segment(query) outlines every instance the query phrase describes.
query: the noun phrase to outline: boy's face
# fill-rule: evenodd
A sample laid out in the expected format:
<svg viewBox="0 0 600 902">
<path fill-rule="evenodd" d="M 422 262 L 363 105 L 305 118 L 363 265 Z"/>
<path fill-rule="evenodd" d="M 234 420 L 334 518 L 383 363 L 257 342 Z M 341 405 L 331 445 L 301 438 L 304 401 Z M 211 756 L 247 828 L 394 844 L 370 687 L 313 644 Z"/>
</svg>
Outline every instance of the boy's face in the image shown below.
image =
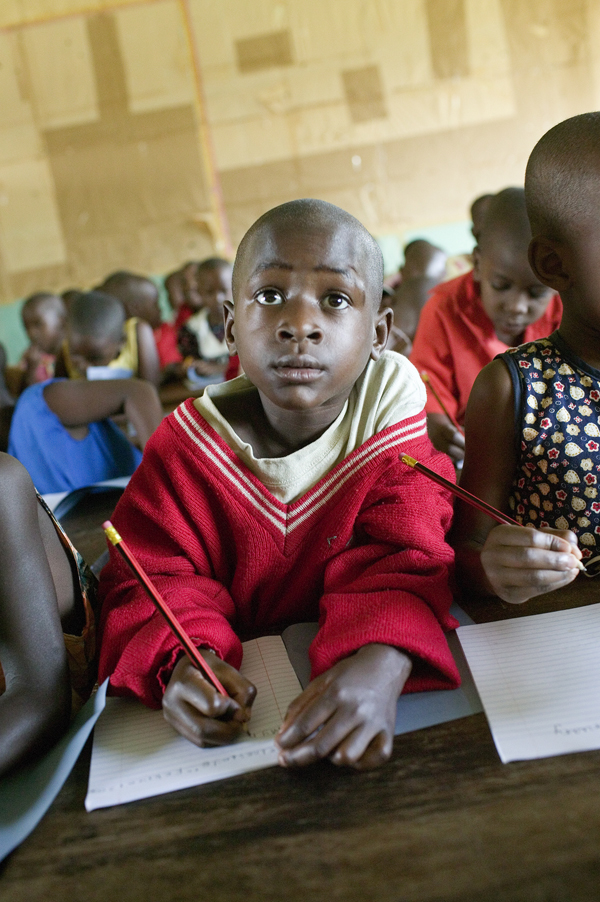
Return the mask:
<svg viewBox="0 0 600 902">
<path fill-rule="evenodd" d="M 281 410 L 315 412 L 320 420 L 325 412 L 331 411 L 331 423 L 338 414 L 370 358 L 377 359 L 385 346 L 391 318 L 390 310 L 380 312 L 381 287 L 369 283 L 364 249 L 356 236 L 348 227 L 284 230 L 267 224 L 255 236 L 236 279 L 235 306 L 226 303 L 226 335 L 232 351 L 237 351 L 243 370 L 259 391 L 265 412 L 272 406 Z"/>
<path fill-rule="evenodd" d="M 527 256 L 527 247 L 515 248 L 512 243 L 498 235 L 497 240 L 491 239 L 484 249 L 476 248 L 474 254 L 474 279 L 480 283 L 482 306 L 494 325 L 497 337 L 509 346 L 519 343 L 527 326 L 539 319 L 545 311 L 554 292 L 536 278 L 530 267 Z"/>
<path fill-rule="evenodd" d="M 47 354 L 57 354 L 65 335 L 65 311 L 58 303 L 54 305 L 41 303 L 36 306 L 26 315 L 25 324 L 26 332 L 32 344 Z"/>
<path fill-rule="evenodd" d="M 228 266 L 223 266 L 207 270 L 201 270 L 198 276 L 198 291 L 201 298 L 201 306 L 208 308 L 211 313 L 222 316 L 222 309 L 225 301 L 230 301 L 232 297 L 232 268 Z"/>
<path fill-rule="evenodd" d="M 125 335 L 118 341 L 105 337 L 97 337 L 86 335 L 80 335 L 69 331 L 67 336 L 70 360 L 73 367 L 82 378 L 86 378 L 87 367 L 106 366 L 119 355 L 125 340 Z"/>
</svg>

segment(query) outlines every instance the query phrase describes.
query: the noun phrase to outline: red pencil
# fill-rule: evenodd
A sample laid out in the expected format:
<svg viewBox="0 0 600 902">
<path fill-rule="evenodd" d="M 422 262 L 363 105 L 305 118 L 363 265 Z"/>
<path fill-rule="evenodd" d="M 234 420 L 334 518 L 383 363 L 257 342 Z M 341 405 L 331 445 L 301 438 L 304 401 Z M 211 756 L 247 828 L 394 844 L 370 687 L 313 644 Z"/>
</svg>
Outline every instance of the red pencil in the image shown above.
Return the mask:
<svg viewBox="0 0 600 902">
<path fill-rule="evenodd" d="M 193 643 L 188 634 L 175 615 L 168 606 L 116 529 L 110 521 L 105 521 L 102 526 L 108 538 L 122 556 L 157 608 L 165 618 L 173 632 L 181 643 L 189 659 L 205 676 L 223 696 L 228 697 L 228 693 Z"/>
<path fill-rule="evenodd" d="M 464 489 L 417 461 L 409 455 L 404 454 L 399 457 L 403 463 L 413 468 L 422 473 L 433 481 L 446 488 L 456 496 L 478 509 L 487 514 L 499 523 L 515 525 L 525 529 L 524 525 L 490 505 L 486 502 Z M 578 569 L 585 571 L 584 565 L 578 560 Z"/>
<path fill-rule="evenodd" d="M 420 374 L 423 382 L 425 382 L 429 387 L 436 400 L 442 409 L 443 412 L 448 418 L 453 425 L 460 433 L 464 435 L 464 430 L 459 425 L 455 418 L 450 414 L 436 390 L 428 373 L 423 370 Z"/>
</svg>

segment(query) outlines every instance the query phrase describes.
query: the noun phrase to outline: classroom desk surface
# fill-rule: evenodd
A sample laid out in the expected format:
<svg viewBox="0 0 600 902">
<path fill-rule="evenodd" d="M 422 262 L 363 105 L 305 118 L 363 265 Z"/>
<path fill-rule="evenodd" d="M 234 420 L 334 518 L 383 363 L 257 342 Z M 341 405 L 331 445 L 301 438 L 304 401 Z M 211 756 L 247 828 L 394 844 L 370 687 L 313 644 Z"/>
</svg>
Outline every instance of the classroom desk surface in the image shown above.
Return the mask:
<svg viewBox="0 0 600 902">
<path fill-rule="evenodd" d="M 114 902 L 193 902 L 309 902 L 313 900 L 366 902 L 586 902 L 600 899 L 600 751 L 501 765 L 483 713 L 397 738 L 392 759 L 383 768 L 362 774 L 347 773 L 325 763 L 297 773 L 275 768 L 122 806 L 86 813 L 84 807 L 90 752 L 89 743 L 55 803 L 31 836 L 0 867 L 0 898 L 5 902 Z M 600 583 L 580 577 L 574 588 L 524 607 L 466 604 L 478 621 L 597 601 Z"/>
</svg>

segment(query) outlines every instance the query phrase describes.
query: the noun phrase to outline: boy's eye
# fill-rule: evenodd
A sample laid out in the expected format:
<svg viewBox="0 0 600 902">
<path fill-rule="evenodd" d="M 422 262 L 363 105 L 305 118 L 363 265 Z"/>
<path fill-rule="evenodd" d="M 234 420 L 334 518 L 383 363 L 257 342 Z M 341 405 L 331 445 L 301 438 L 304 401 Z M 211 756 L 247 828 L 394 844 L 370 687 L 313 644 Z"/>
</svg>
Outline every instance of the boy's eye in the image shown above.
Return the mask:
<svg viewBox="0 0 600 902">
<path fill-rule="evenodd" d="M 534 287 L 529 289 L 529 293 L 530 297 L 534 300 L 544 300 L 551 290 L 545 286 L 541 286 L 539 287 Z"/>
<path fill-rule="evenodd" d="M 496 280 L 491 282 L 492 288 L 497 291 L 505 291 L 510 289 L 511 285 L 509 282 Z"/>
<path fill-rule="evenodd" d="M 255 296 L 256 302 L 261 305 L 270 306 L 278 305 L 283 303 L 283 296 L 279 291 L 272 289 L 262 289 Z"/>
<path fill-rule="evenodd" d="M 325 296 L 323 300 L 323 306 L 333 309 L 343 309 L 349 306 L 349 300 L 343 295 L 335 293 L 332 293 Z"/>
</svg>

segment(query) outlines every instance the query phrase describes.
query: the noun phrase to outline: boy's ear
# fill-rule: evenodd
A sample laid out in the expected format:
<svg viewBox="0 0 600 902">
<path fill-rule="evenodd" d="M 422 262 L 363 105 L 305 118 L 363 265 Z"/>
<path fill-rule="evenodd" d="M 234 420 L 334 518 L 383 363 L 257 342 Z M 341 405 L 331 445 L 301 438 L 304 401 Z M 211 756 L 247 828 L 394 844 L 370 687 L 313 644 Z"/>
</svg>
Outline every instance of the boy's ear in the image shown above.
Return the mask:
<svg viewBox="0 0 600 902">
<path fill-rule="evenodd" d="M 480 261 L 481 253 L 478 245 L 475 246 L 472 252 L 473 262 L 473 277 L 474 281 L 479 282 L 481 281 L 480 270 Z"/>
<path fill-rule="evenodd" d="M 571 277 L 569 273 L 569 264 L 567 251 L 564 245 L 553 239 L 541 236 L 537 236 L 530 241 L 528 252 L 528 257 L 531 268 L 536 277 L 544 284 L 558 292 L 564 291 L 571 286 Z"/>
<path fill-rule="evenodd" d="M 234 320 L 235 318 L 233 302 L 228 300 L 223 303 L 224 325 L 224 333 L 229 352 L 232 356 L 236 353 L 236 349 L 234 329 Z"/>
<path fill-rule="evenodd" d="M 393 322 L 393 311 L 391 307 L 386 307 L 379 310 L 376 316 L 377 317 L 374 326 L 374 336 L 372 348 L 370 356 L 372 360 L 378 360 L 387 343 Z"/>
</svg>

